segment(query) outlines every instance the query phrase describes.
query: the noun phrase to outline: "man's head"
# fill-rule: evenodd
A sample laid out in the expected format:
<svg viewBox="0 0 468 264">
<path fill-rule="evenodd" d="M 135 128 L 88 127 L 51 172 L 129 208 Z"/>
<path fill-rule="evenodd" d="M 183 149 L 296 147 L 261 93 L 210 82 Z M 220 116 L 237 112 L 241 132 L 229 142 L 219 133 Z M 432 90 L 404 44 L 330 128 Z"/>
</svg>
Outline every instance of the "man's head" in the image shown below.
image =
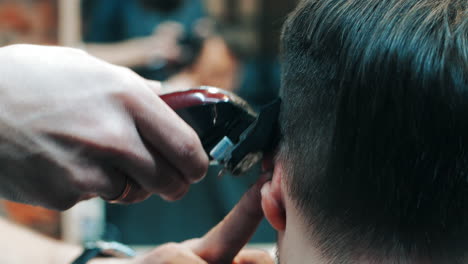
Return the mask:
<svg viewBox="0 0 468 264">
<path fill-rule="evenodd" d="M 280 120 L 283 136 L 277 157 L 273 182 L 263 191 L 263 206 L 266 216 L 279 232 L 280 252 L 282 258 L 301 246 L 288 244 L 294 239 L 287 232 L 292 229 L 304 241 L 329 263 L 457 263 L 467 259 L 468 245 L 468 2 L 464 0 L 305 0 L 288 19 L 283 30 L 283 78 L 282 89 L 283 107 Z M 311 252 L 296 252 L 293 254 L 306 254 Z"/>
</svg>

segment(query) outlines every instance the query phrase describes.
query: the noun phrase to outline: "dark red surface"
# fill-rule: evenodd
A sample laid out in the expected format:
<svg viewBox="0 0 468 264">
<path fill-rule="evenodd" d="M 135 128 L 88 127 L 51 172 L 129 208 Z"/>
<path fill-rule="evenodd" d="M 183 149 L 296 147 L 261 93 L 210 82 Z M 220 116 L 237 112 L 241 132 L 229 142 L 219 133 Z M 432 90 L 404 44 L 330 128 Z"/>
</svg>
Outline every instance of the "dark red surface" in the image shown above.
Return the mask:
<svg viewBox="0 0 468 264">
<path fill-rule="evenodd" d="M 230 101 L 230 96 L 225 92 L 215 89 L 192 89 L 185 91 L 177 92 L 161 95 L 160 98 L 173 109 L 176 110 L 189 107 L 206 104 L 214 104 L 220 102 L 226 102 Z"/>
</svg>

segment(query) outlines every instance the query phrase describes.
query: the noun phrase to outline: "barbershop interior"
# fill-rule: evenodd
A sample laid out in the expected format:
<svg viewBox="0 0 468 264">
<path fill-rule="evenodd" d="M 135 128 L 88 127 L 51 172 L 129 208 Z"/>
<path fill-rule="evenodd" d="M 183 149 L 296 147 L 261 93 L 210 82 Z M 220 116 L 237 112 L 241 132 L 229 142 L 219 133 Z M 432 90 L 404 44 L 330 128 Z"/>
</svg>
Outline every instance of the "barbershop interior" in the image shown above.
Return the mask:
<svg viewBox="0 0 468 264">
<path fill-rule="evenodd" d="M 468 261 L 468 0 L 0 0 L 0 264 L 308 264 L 466 264 Z"/>
<path fill-rule="evenodd" d="M 89 54 L 107 62 L 129 68 L 146 79 L 160 81 L 163 88 L 170 92 L 205 86 L 216 87 L 237 95 L 244 100 L 256 111 L 278 97 L 280 83 L 279 64 L 279 39 L 282 23 L 298 2 L 291 0 L 133 0 L 0 0 L 0 46 L 6 46 L 18 43 L 72 47 L 83 50 Z M 167 202 L 155 194 L 141 203 L 126 205 L 108 203 L 98 197 L 82 202 L 65 211 L 57 211 L 0 199 L 0 216 L 51 238 L 79 245 L 87 242 L 100 240 L 117 241 L 143 251 L 171 241 L 178 242 L 202 236 L 225 217 L 242 195 L 257 179 L 260 174 L 261 166 L 258 161 L 248 172 L 235 176 L 218 164 L 210 165 L 207 175 L 202 181 L 192 186 L 187 194 L 179 201 Z M 276 239 L 274 231 L 264 219 L 250 241 L 249 246 L 272 250 Z"/>
</svg>

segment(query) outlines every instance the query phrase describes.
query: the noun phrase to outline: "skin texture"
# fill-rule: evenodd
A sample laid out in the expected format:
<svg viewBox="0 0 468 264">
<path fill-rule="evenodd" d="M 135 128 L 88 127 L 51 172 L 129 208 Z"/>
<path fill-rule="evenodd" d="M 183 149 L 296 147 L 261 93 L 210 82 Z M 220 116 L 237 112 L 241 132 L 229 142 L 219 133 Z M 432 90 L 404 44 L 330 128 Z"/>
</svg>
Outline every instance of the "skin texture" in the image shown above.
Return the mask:
<svg viewBox="0 0 468 264">
<path fill-rule="evenodd" d="M 222 264 L 228 263 L 243 264 L 274 264 L 273 258 L 266 252 L 255 250 L 242 250 L 255 231 L 258 225 L 263 218 L 263 213 L 261 207 L 261 199 L 260 190 L 265 182 L 272 175 L 264 174 L 255 185 L 251 187 L 229 214 L 216 226 L 201 238 L 189 240 L 182 243 L 172 243 L 163 245 L 143 256 L 135 259 L 130 262 L 132 264 Z M 101 263 L 99 259 L 95 264 L 106 264 L 105 262 Z M 108 264 L 115 264 L 109 261 Z M 123 261 L 118 263 L 128 263 Z"/>
<path fill-rule="evenodd" d="M 272 180 L 264 184 L 261 190 L 261 204 L 265 217 L 278 234 L 277 247 L 278 263 L 298 264 L 307 263 L 321 264 L 330 262 L 323 258 L 317 246 L 312 243 L 307 232 L 308 225 L 304 224 L 305 219 L 298 209 L 295 203 L 288 192 L 287 183 L 288 175 L 284 169 L 285 165 L 284 160 L 278 159 L 274 162 L 270 161 L 274 168 Z"/>
<path fill-rule="evenodd" d="M 266 252 L 258 250 L 248 249 L 242 250 L 256 229 L 263 216 L 261 205 L 260 189 L 269 175 L 264 175 L 241 199 L 231 212 L 215 227 L 202 238 L 194 239 L 180 243 L 170 243 L 158 247 L 146 254 L 132 259 L 92 259 L 89 264 L 223 264 L 227 263 L 242 264 L 275 264 L 273 258 Z M 10 264 L 23 263 L 51 264 L 70 263 L 81 253 L 82 249 L 77 246 L 69 245 L 45 238 L 0 219 L 0 241 L 0 246 L 7 251 L 0 255 L 0 263 Z"/>
<path fill-rule="evenodd" d="M 125 203 L 141 201 L 151 194 L 158 194 L 168 200 L 179 199 L 187 192 L 190 184 L 200 180 L 205 175 L 208 165 L 208 159 L 195 132 L 176 115 L 156 94 L 160 89 L 159 83 L 145 80 L 126 68 L 111 65 L 75 49 L 26 45 L 16 45 L 0 49 L 0 73 L 0 164 L 0 197 L 19 202 L 28 203 L 61 210 L 69 208 L 81 200 L 97 196 L 107 199 L 117 198 L 124 188 L 127 177 L 134 185 Z"/>
<path fill-rule="evenodd" d="M 130 261 L 131 264 L 223 264 L 227 263 L 240 264 L 275 264 L 274 260 L 267 252 L 248 249 L 242 250 L 255 231 L 258 225 L 263 218 L 263 214 L 261 206 L 261 196 L 260 191 L 263 184 L 272 176 L 268 174 L 264 174 L 255 185 L 251 187 L 229 214 L 216 226 L 201 238 L 189 240 L 182 243 L 171 243 L 163 245 L 157 248 L 145 255 Z M 127 264 L 126 260 L 96 260 L 95 264 Z"/>
</svg>

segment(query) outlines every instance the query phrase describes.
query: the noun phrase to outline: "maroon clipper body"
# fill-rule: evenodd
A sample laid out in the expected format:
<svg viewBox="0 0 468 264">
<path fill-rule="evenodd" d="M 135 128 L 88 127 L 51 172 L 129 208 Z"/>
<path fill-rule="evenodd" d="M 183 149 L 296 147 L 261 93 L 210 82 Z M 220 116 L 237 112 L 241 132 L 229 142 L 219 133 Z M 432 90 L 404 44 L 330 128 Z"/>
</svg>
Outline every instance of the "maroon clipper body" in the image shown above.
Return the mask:
<svg viewBox="0 0 468 264">
<path fill-rule="evenodd" d="M 198 88 L 161 95 L 161 99 L 167 103 L 176 113 L 196 131 L 211 161 L 219 163 L 226 170 L 235 175 L 243 174 L 261 159 L 263 153 L 272 150 L 278 141 L 279 136 L 277 122 L 280 104 L 280 100 L 278 99 L 262 108 L 259 114 L 255 113 L 251 107 L 241 98 L 233 94 L 214 87 L 200 87 Z"/>
</svg>

